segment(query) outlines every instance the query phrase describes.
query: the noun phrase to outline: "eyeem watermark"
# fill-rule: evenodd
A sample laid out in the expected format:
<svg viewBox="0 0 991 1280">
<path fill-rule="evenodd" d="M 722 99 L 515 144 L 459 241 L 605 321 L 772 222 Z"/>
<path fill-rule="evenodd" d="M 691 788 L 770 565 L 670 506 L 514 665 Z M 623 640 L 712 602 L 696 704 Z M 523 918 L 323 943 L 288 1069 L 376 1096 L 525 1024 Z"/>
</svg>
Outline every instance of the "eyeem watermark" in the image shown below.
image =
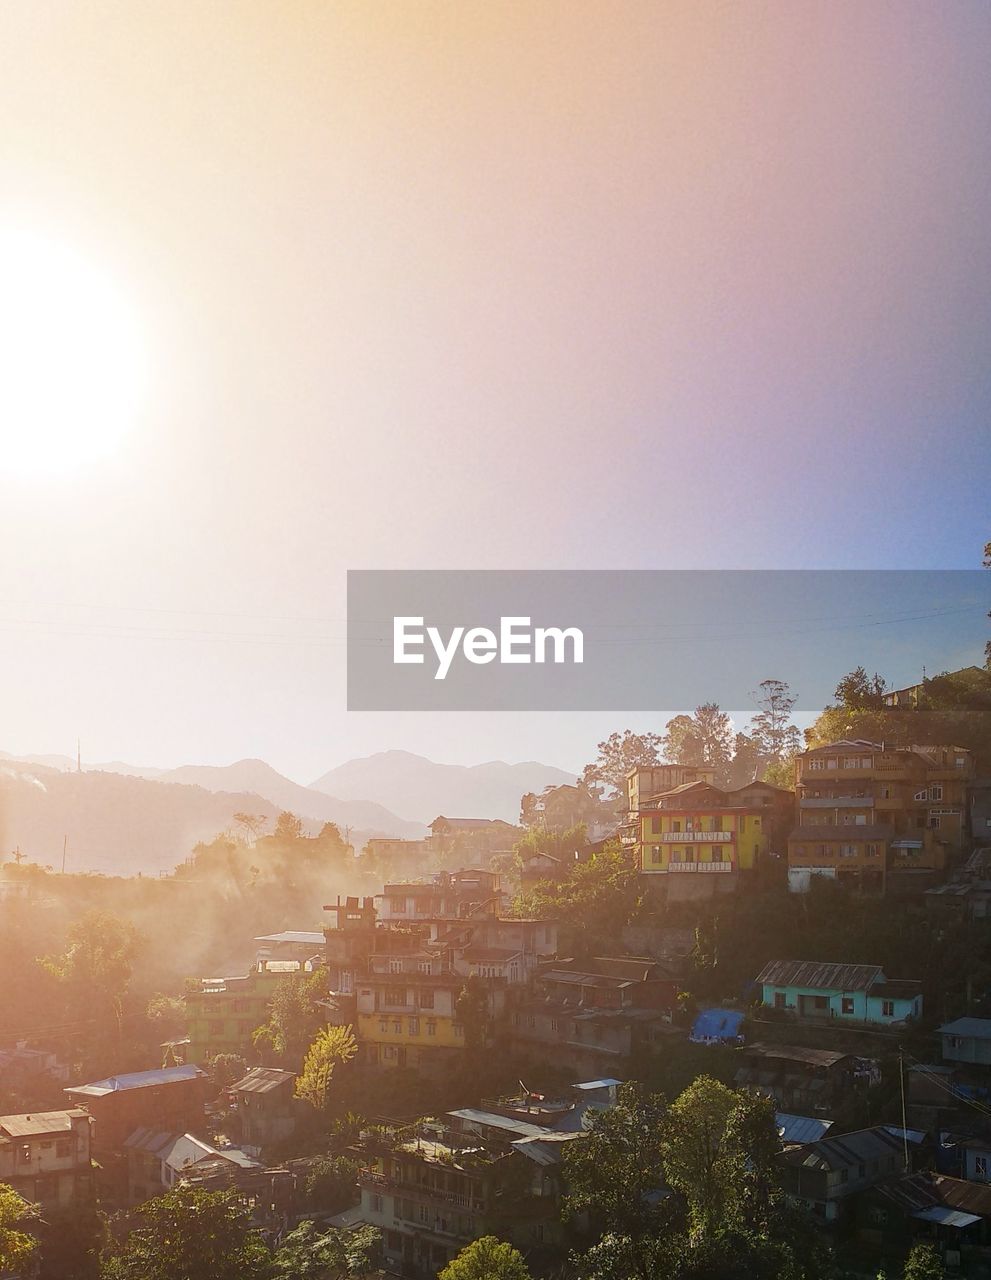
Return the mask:
<svg viewBox="0 0 991 1280">
<path fill-rule="evenodd" d="M 922 676 L 982 663 L 991 595 L 991 575 L 986 570 L 494 571 L 379 571 L 348 573 L 347 706 L 352 711 L 589 711 L 645 713 L 715 703 L 734 713 L 754 706 L 752 692 L 769 677 L 786 682 L 797 699 L 796 712 L 817 711 L 832 701 L 838 681 L 859 666 L 881 673 L 894 689 L 916 685 Z"/>
<path fill-rule="evenodd" d="M 433 679 L 444 681 L 459 650 L 465 660 L 476 665 L 485 665 L 496 661 L 501 664 L 542 664 L 548 661 L 548 650 L 551 664 L 583 664 L 584 638 L 582 630 L 576 627 L 533 627 L 529 616 L 509 616 L 499 618 L 498 631 L 482 626 L 454 626 L 445 637 L 439 627 L 424 625 L 424 616 L 400 616 L 393 619 L 393 664 L 424 664 L 426 660 L 425 648 L 428 641 L 436 660 Z"/>
</svg>

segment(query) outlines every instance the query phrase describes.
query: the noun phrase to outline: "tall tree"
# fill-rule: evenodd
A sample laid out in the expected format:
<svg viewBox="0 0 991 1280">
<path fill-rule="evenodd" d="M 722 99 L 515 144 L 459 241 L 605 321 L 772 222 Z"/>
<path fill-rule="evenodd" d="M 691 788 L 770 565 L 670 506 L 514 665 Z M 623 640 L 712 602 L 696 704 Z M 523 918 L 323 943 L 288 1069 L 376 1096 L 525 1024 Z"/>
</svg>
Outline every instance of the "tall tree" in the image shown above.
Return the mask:
<svg viewBox="0 0 991 1280">
<path fill-rule="evenodd" d="M 626 777 L 632 768 L 648 766 L 658 763 L 661 736 L 653 733 L 637 734 L 627 728 L 622 734 L 616 732 L 597 744 L 597 759 L 585 767 L 579 781 L 587 786 L 601 783 L 617 792 L 621 796 L 625 794 Z"/>
<path fill-rule="evenodd" d="M 848 710 L 877 709 L 883 706 L 883 696 L 888 687 L 886 680 L 877 673 L 870 678 L 861 664 L 840 680 L 833 694 L 839 705 Z"/>
<path fill-rule="evenodd" d="M 689 1217 L 689 1240 L 696 1242 L 737 1221 L 740 1207 L 735 1152 L 726 1141 L 728 1127 L 737 1099 L 732 1090 L 708 1076 L 701 1076 L 672 1103 L 665 1120 L 661 1145 L 664 1170 L 668 1184 L 685 1198 Z"/>
<path fill-rule="evenodd" d="M 759 689 L 751 694 L 759 710 L 751 720 L 750 730 L 765 763 L 770 764 L 794 754 L 801 748 L 801 736 L 799 730 L 791 721 L 792 712 L 797 700 L 786 683 L 777 679 L 767 679 L 760 684 Z"/>
<path fill-rule="evenodd" d="M 439 1273 L 438 1280 L 531 1280 L 531 1274 L 521 1253 L 510 1244 L 499 1240 L 494 1236 L 482 1236 L 463 1248 L 459 1254 Z"/>
<path fill-rule="evenodd" d="M 331 1083 L 336 1070 L 354 1058 L 357 1052 L 357 1044 L 351 1026 L 329 1026 L 320 1031 L 307 1052 L 302 1072 L 296 1082 L 295 1093 L 297 1097 L 309 1102 L 316 1110 L 324 1111 L 329 1104 Z"/>
<path fill-rule="evenodd" d="M 314 1038 L 326 1019 L 325 1012 L 320 1003 L 327 995 L 327 972 L 321 967 L 310 973 L 302 971 L 287 976 L 277 987 L 270 1003 L 269 1020 L 255 1031 L 252 1038 L 254 1044 L 266 1058 L 271 1058 L 291 1070 L 297 1070 Z"/>
<path fill-rule="evenodd" d="M 727 780 L 733 745 L 732 725 L 729 717 L 714 701 L 697 706 L 691 716 L 680 715 L 668 721 L 662 743 L 664 757 L 673 763 L 710 766 L 716 769 L 716 783 L 722 786 Z"/>
<path fill-rule="evenodd" d="M 249 1211 L 242 1205 L 237 1191 L 207 1192 L 182 1184 L 136 1210 L 140 1224 L 122 1241 L 112 1245 L 105 1256 L 101 1272 L 102 1280 L 259 1280 L 269 1272 L 270 1252 L 251 1227 Z"/>
<path fill-rule="evenodd" d="M 903 1280 L 942 1280 L 945 1274 L 942 1260 L 936 1249 L 930 1243 L 920 1243 L 913 1246 L 908 1256 L 903 1274 Z"/>
</svg>

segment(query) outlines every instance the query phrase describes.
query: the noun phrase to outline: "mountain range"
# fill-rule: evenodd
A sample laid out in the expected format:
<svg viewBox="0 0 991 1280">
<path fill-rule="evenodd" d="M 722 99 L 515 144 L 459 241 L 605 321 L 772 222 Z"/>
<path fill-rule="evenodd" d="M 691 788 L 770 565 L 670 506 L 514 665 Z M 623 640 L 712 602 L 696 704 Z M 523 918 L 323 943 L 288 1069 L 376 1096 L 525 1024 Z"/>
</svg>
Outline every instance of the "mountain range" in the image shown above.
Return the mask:
<svg viewBox="0 0 991 1280">
<path fill-rule="evenodd" d="M 227 766 L 186 765 L 176 769 L 138 768 L 118 761 L 77 770 L 75 761 L 66 756 L 14 756 L 0 751 L 0 861 L 18 848 L 29 860 L 58 867 L 65 847 L 67 869 L 115 874 L 155 874 L 170 870 L 189 855 L 194 845 L 229 828 L 238 812 L 265 817 L 270 827 L 285 808 L 302 818 L 307 829 L 315 832 L 326 821 L 336 822 L 359 850 L 371 836 L 418 838 L 426 833 L 426 824 L 437 815 L 499 817 L 516 822 L 521 794 L 574 778 L 572 774 L 535 762 L 511 765 L 499 761 L 471 767 L 438 764 L 407 752 L 390 751 L 348 762 L 324 775 L 310 788 L 294 782 L 261 760 L 246 759 Z"/>
</svg>

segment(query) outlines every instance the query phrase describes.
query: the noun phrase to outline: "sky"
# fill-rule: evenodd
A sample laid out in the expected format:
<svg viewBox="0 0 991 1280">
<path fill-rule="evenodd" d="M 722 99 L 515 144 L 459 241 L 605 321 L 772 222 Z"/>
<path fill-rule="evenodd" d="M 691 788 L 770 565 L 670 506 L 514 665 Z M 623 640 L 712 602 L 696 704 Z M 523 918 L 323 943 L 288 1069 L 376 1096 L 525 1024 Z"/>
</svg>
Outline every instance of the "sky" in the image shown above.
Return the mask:
<svg viewBox="0 0 991 1280">
<path fill-rule="evenodd" d="M 141 393 L 112 452 L 97 448 L 90 386 L 54 341 L 38 378 L 65 407 L 61 435 L 29 474 L 13 464 L 26 426 L 9 403 L 0 427 L 0 749 L 49 751 L 167 766 L 260 756 L 304 783 L 346 758 L 394 746 L 455 762 L 535 758 L 577 769 L 610 729 L 658 727 L 648 716 L 346 714 L 344 695 L 344 588 L 348 568 L 976 568 L 989 529 L 991 226 L 991 9 L 984 3 L 590 3 L 586 0 L 327 3 L 15 0 L 0 11 L 0 235 L 25 231 L 101 275 L 125 309 L 142 351 Z M 106 392 L 131 377 L 131 348 L 110 349 Z M 84 338 L 87 317 L 55 304 L 55 311 Z M 15 362 L 10 341 L 0 343 L 0 387 Z M 6 299 L 8 339 L 22 319 Z"/>
</svg>

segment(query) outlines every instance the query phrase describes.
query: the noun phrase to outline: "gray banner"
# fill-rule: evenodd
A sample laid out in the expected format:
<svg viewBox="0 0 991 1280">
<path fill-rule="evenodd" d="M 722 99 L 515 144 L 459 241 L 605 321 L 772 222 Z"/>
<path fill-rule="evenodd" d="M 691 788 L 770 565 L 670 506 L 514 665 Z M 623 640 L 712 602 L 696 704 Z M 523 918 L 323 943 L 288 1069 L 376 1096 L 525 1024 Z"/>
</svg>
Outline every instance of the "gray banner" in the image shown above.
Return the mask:
<svg viewBox="0 0 991 1280">
<path fill-rule="evenodd" d="M 784 679 L 798 698 L 798 710 L 818 710 L 830 700 L 838 679 L 859 664 L 899 685 L 915 683 L 927 674 L 983 662 L 991 579 L 986 570 L 755 571 L 352 571 L 348 575 L 348 710 L 371 711 L 643 711 L 688 708 L 710 700 L 730 709 L 752 705 L 751 692 L 766 678 Z"/>
</svg>

